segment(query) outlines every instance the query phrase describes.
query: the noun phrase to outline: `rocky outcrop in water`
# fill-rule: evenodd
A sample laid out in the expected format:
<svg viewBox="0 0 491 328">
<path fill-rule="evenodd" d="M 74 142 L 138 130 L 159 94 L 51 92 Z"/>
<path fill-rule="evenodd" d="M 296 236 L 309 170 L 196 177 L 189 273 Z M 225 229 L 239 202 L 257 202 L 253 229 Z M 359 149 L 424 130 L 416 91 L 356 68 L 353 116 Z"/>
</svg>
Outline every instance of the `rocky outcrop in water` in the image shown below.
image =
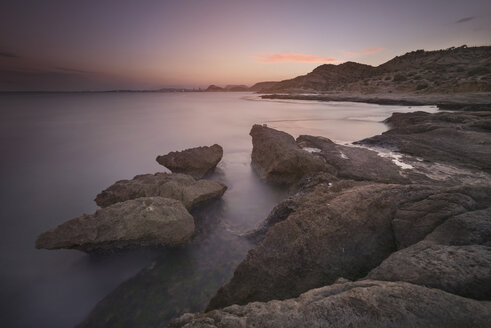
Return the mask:
<svg viewBox="0 0 491 328">
<path fill-rule="evenodd" d="M 425 112 L 395 113 L 385 121 L 391 125 L 392 129 L 380 135 L 362 140 L 359 144 L 389 148 L 410 155 L 421 157 L 428 161 L 449 163 L 453 165 L 491 172 L 491 112 L 447 112 L 431 114 Z"/>
<path fill-rule="evenodd" d="M 197 179 L 199 179 L 211 173 L 215 168 L 222 158 L 223 154 L 223 148 L 217 144 L 213 144 L 215 145 L 192 148 L 176 152 L 171 152 L 166 155 L 159 156 L 155 159 L 158 163 L 166 167 L 174 173 L 181 173 L 188 174 Z"/>
<path fill-rule="evenodd" d="M 436 289 L 428 288 L 403 282 L 386 282 L 368 280 L 357 282 L 346 282 L 311 290 L 293 299 L 263 303 L 257 302 L 242 306 L 235 305 L 203 314 L 185 314 L 167 326 L 171 328 L 217 327 L 339 327 L 488 327 L 491 320 L 491 303 L 465 298 Z"/>
<path fill-rule="evenodd" d="M 193 218 L 180 201 L 161 197 L 145 197 L 114 204 L 99 210 L 91 215 L 85 215 L 70 220 L 41 234 L 36 241 L 36 248 L 53 249 L 65 248 L 85 251 L 102 250 L 140 246 L 161 246 L 174 247 L 187 242 L 192 235 L 195 227 Z"/>
<path fill-rule="evenodd" d="M 303 150 L 295 143 L 295 139 L 287 133 L 259 125 L 254 125 L 249 133 L 252 137 L 253 148 L 251 157 L 253 166 L 260 176 L 264 179 L 271 182 L 279 184 L 291 184 L 298 181 L 307 174 L 322 171 L 329 171 L 330 169 L 322 159 Z"/>
<path fill-rule="evenodd" d="M 139 175 L 130 180 L 122 180 L 118 181 L 97 195 L 95 200 L 98 206 L 105 207 L 120 202 L 141 197 L 148 197 L 157 196 L 174 199 L 181 201 L 188 210 L 207 202 L 221 197 L 228 187 L 219 182 L 207 180 L 196 180 L 191 176 L 183 174 L 177 174 L 157 173 L 155 174 L 149 174 Z"/>
<path fill-rule="evenodd" d="M 208 306 L 210 310 L 234 304 L 246 304 L 253 301 L 263 301 L 296 297 L 303 292 L 332 283 L 341 276 L 352 280 L 361 278 L 378 265 L 394 251 L 420 241 L 448 218 L 470 210 L 483 208 L 490 205 L 491 185 L 462 187 L 443 187 L 431 185 L 417 185 L 380 184 L 368 182 L 339 181 L 331 186 L 322 183 L 307 193 L 300 191 L 297 196 L 286 201 L 286 211 L 283 216 L 283 220 L 270 227 L 261 243 L 249 252 L 246 258 L 237 268 L 232 280 L 220 289 Z"/>
<path fill-rule="evenodd" d="M 329 138 L 301 135 L 296 140 L 297 144 L 306 149 L 312 148 L 319 150 L 315 154 L 323 159 L 330 167 L 332 172 L 336 177 L 345 179 L 362 180 L 389 183 L 399 183 L 403 184 L 411 182 L 411 179 L 401 173 L 401 168 L 395 164 L 391 159 L 380 157 L 375 151 L 364 148 L 358 147 L 340 145 L 333 142 Z M 412 174 L 413 180 L 417 178 L 416 174 Z"/>
</svg>

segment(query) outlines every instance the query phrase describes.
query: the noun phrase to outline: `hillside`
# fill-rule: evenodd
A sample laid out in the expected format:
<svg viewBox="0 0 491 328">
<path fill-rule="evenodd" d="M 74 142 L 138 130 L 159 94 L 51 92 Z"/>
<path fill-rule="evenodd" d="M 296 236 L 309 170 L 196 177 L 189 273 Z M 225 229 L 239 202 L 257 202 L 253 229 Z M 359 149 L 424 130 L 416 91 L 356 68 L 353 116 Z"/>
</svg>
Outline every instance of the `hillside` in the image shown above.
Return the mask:
<svg viewBox="0 0 491 328">
<path fill-rule="evenodd" d="M 275 83 L 268 82 L 263 88 L 256 88 L 259 93 L 303 93 L 336 92 L 344 91 L 367 94 L 374 93 L 408 93 L 423 94 L 440 93 L 491 92 L 491 46 L 475 47 L 462 47 L 433 51 L 416 50 L 394 58 L 387 62 L 376 67 L 352 62 L 348 62 L 337 65 L 327 64 L 322 65 L 305 75 Z M 261 82 L 255 85 L 261 86 Z"/>
</svg>

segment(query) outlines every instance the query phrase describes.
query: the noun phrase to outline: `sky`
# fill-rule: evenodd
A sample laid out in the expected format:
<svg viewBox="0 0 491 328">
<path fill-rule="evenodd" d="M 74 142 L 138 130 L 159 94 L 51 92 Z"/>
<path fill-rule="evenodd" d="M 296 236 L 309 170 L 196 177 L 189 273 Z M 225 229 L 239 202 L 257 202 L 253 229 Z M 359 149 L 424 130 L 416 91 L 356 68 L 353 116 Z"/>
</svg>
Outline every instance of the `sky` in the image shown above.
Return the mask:
<svg viewBox="0 0 491 328">
<path fill-rule="evenodd" d="M 243 1 L 227 0 L 176 0 L 172 1 L 80 0 L 1 0 L 0 5 L 0 91 L 56 90 L 156 89 L 166 87 L 202 88 L 210 85 L 244 84 L 249 85 L 262 81 L 277 81 L 305 74 L 324 63 L 338 64 L 348 60 L 377 66 L 394 57 L 416 49 L 434 50 L 463 45 L 474 46 L 491 45 L 491 0 L 404 0 L 325 1 L 253 0 Z"/>
</svg>

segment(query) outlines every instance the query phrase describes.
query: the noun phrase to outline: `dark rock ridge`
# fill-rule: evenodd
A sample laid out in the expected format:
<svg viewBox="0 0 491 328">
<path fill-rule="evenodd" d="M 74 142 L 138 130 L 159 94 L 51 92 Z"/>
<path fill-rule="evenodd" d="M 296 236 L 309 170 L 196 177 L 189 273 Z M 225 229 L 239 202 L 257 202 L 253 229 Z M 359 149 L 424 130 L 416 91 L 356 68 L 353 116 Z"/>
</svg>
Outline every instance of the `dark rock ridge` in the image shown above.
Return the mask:
<svg viewBox="0 0 491 328">
<path fill-rule="evenodd" d="M 195 227 L 193 218 L 180 201 L 161 197 L 145 197 L 118 203 L 99 210 L 91 215 L 85 215 L 70 220 L 41 234 L 36 241 L 36 248 L 55 249 L 64 248 L 88 251 L 141 246 L 164 246 L 173 247 L 183 244 L 193 235 Z"/>
<path fill-rule="evenodd" d="M 457 166 L 461 166 L 491 172 L 491 112 L 447 112 L 432 114 L 424 112 L 413 112 L 411 113 L 395 113 L 385 121 L 393 127 L 383 134 L 362 140 L 357 143 L 372 146 L 378 146 L 393 149 L 406 154 L 420 157 L 433 162 L 445 162 Z"/>
<path fill-rule="evenodd" d="M 122 202 L 132 199 L 143 197 L 159 196 L 174 199 L 181 201 L 188 210 L 207 202 L 221 197 L 228 187 L 219 182 L 207 180 L 196 180 L 191 176 L 177 173 L 173 174 L 161 173 L 151 174 L 137 175 L 131 180 L 122 180 L 118 181 L 97 195 L 95 200 L 97 204 L 102 207 L 106 207 L 115 203 Z"/>
<path fill-rule="evenodd" d="M 347 181 L 343 180 L 332 184 L 320 184 L 307 193 L 299 192 L 298 196 L 288 199 L 281 215 L 276 217 L 261 243 L 249 252 L 246 258 L 237 268 L 232 280 L 220 289 L 208 306 L 210 310 L 234 304 L 246 304 L 250 302 L 296 297 L 307 290 L 330 284 L 341 276 L 352 280 L 361 278 L 378 265 L 394 251 L 420 241 L 448 218 L 468 211 L 487 207 L 490 203 L 491 185 L 477 186 L 447 187 L 413 184 L 405 185 Z M 254 236 L 260 241 L 260 234 Z"/>
<path fill-rule="evenodd" d="M 264 179 L 271 182 L 279 184 L 291 184 L 296 182 L 307 174 L 320 171 L 329 171 L 329 168 L 322 159 L 311 154 L 303 150 L 295 143 L 295 139 L 290 135 L 284 132 L 275 130 L 262 125 L 254 125 L 249 133 L 252 137 L 253 148 L 251 157 L 253 166 L 260 176 Z"/>
<path fill-rule="evenodd" d="M 389 281 L 403 281 L 428 287 L 437 288 L 460 296 L 483 300 L 491 300 L 491 247 L 476 245 L 453 246 L 436 244 L 426 241 L 423 241 L 394 253 L 368 274 L 366 279 Z"/>
<path fill-rule="evenodd" d="M 340 145 L 333 142 L 327 138 L 302 135 L 297 138 L 296 142 L 302 147 L 314 148 L 319 150 L 316 155 L 322 157 L 326 163 L 330 166 L 330 171 L 338 178 L 358 180 L 365 180 L 388 183 L 408 183 L 412 180 L 401 173 L 401 168 L 395 164 L 390 159 L 381 157 L 374 151 L 364 148 Z M 412 174 L 413 179 L 418 179 L 416 175 Z M 410 170 L 407 174 L 411 174 Z"/>
<path fill-rule="evenodd" d="M 167 326 L 171 328 L 186 327 L 282 327 L 286 328 L 301 327 L 436 327 L 488 327 L 491 320 L 491 303 L 465 298 L 436 289 L 428 288 L 403 282 L 385 282 L 368 280 L 357 282 L 346 282 L 308 291 L 297 298 L 280 301 L 272 301 L 265 303 L 254 302 L 244 306 L 235 305 L 203 314 L 185 314 Z"/>
<path fill-rule="evenodd" d="M 219 163 L 223 156 L 223 148 L 217 144 L 213 144 L 215 145 L 192 148 L 181 151 L 171 152 L 166 155 L 159 156 L 155 159 L 158 163 L 166 167 L 174 173 L 181 173 L 188 174 L 197 179 L 199 179 L 213 172 L 217 164 Z"/>
<path fill-rule="evenodd" d="M 327 64 L 322 65 L 305 75 L 274 83 L 259 83 L 252 87 L 261 93 L 284 93 L 347 92 L 352 93 L 371 94 L 378 93 L 382 94 L 395 93 L 426 94 L 447 94 L 481 92 L 491 92 L 491 46 L 475 47 L 462 46 L 458 48 L 450 48 L 445 50 L 429 51 L 419 50 L 407 53 L 402 56 L 398 56 L 387 62 L 376 67 L 352 62 L 348 62 L 337 65 Z"/>
</svg>

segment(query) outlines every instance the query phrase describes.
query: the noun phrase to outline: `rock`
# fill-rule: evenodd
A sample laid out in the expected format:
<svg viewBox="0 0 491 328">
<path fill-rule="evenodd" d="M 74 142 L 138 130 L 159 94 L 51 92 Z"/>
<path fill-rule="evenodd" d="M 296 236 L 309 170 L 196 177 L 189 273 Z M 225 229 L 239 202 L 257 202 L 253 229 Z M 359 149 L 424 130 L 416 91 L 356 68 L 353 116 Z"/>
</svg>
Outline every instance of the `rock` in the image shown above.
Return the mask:
<svg viewBox="0 0 491 328">
<path fill-rule="evenodd" d="M 446 245 L 484 245 L 491 246 L 491 207 L 483 210 L 473 211 L 458 215 L 446 220 L 443 224 L 439 225 L 434 231 L 425 238 L 426 240 Z"/>
<path fill-rule="evenodd" d="M 395 164 L 390 159 L 380 157 L 375 151 L 359 147 L 338 145 L 327 138 L 302 135 L 297 138 L 296 142 L 303 147 L 316 148 L 321 150 L 315 154 L 322 157 L 331 166 L 335 169 L 334 175 L 339 178 L 359 180 L 367 180 L 388 183 L 407 183 L 412 182 L 406 175 L 412 172 L 403 173 L 401 168 Z"/>
<path fill-rule="evenodd" d="M 491 248 L 479 245 L 456 246 L 440 245 L 426 241 L 422 241 L 392 254 L 377 267 L 370 272 L 366 278 L 372 280 L 395 281 L 404 281 L 423 286 L 441 289 L 450 293 L 466 297 L 483 300 L 491 300 Z"/>
<path fill-rule="evenodd" d="M 254 125 L 249 133 L 252 137 L 253 148 L 251 157 L 253 166 L 262 179 L 279 184 L 292 184 L 300 180 L 303 176 L 320 171 L 329 171 L 329 168 L 321 158 L 313 155 L 303 150 L 295 143 L 295 139 L 287 133 L 263 126 L 259 125 Z"/>
<path fill-rule="evenodd" d="M 122 180 L 118 181 L 97 195 L 95 200 L 97 204 L 102 207 L 106 207 L 115 203 L 137 198 L 144 197 L 158 196 L 175 199 L 181 201 L 188 210 L 200 205 L 201 204 L 221 197 L 228 187 L 219 182 L 206 180 L 196 180 L 191 176 L 183 174 L 177 174 L 157 173 L 155 174 L 147 174 L 135 176 L 132 180 Z"/>
<path fill-rule="evenodd" d="M 476 210 L 488 206 L 491 202 L 489 196 L 491 193 L 491 185 L 440 188 L 438 192 L 430 194 L 422 195 L 410 202 L 405 202 L 399 206 L 392 222 L 393 230 L 397 243 L 399 249 L 404 248 L 418 242 L 424 238 L 448 218 L 470 211 Z M 407 194 L 408 199 L 414 195 Z M 413 191 L 408 191 L 408 193 L 413 193 Z"/>
<path fill-rule="evenodd" d="M 308 291 L 297 298 L 280 301 L 257 302 L 242 306 L 236 305 L 202 314 L 186 314 L 170 323 L 168 328 L 217 327 L 282 327 L 286 328 L 301 327 L 453 327 L 488 327 L 491 320 L 491 303 L 465 298 L 436 289 L 428 288 L 403 282 L 386 282 L 367 280 L 332 285 Z"/>
<path fill-rule="evenodd" d="M 175 200 L 161 197 L 145 197 L 114 204 L 98 211 L 91 215 L 85 215 L 70 220 L 40 235 L 36 241 L 36 248 L 53 249 L 65 248 L 70 249 L 77 249 L 85 251 L 92 251 L 98 249 L 110 249 L 137 246 L 164 246 L 173 247 L 185 243 L 193 234 L 195 227 L 193 218 L 180 202 Z"/>
<path fill-rule="evenodd" d="M 409 155 L 418 156 L 430 161 L 449 163 L 453 165 L 491 172 L 491 135 L 488 122 L 491 118 L 491 112 L 449 112 L 430 114 L 424 112 L 402 113 L 395 113 L 386 121 L 394 127 L 381 135 L 362 140 L 360 144 L 379 146 L 396 150 Z"/>
<path fill-rule="evenodd" d="M 183 173 L 188 174 L 197 179 L 199 179 L 211 173 L 222 158 L 223 154 L 223 149 L 219 144 L 215 144 L 210 147 L 206 146 L 187 149 L 179 152 L 171 152 L 166 155 L 158 156 L 156 160 L 160 164 L 166 167 L 174 173 Z"/>
<path fill-rule="evenodd" d="M 342 180 L 331 184 L 320 184 L 310 192 L 298 194 L 287 201 L 282 207 L 282 214 L 275 217 L 275 224 L 264 234 L 263 230 L 257 235 L 255 241 L 263 241 L 249 252 L 247 256 L 237 268 L 231 281 L 219 290 L 208 306 L 208 311 L 234 304 L 246 304 L 253 301 L 265 301 L 295 297 L 310 289 L 330 284 L 340 277 L 355 280 L 363 277 L 371 270 L 377 266 L 401 245 L 421 240 L 449 217 L 486 206 L 491 200 L 485 196 L 491 194 L 491 186 L 457 187 L 445 187 L 413 184 L 409 185 L 383 184 L 368 182 L 358 182 Z M 421 207 L 423 212 L 410 209 Z M 394 225 L 397 220 L 406 224 Z M 272 213 L 279 212 L 277 207 Z"/>
</svg>

